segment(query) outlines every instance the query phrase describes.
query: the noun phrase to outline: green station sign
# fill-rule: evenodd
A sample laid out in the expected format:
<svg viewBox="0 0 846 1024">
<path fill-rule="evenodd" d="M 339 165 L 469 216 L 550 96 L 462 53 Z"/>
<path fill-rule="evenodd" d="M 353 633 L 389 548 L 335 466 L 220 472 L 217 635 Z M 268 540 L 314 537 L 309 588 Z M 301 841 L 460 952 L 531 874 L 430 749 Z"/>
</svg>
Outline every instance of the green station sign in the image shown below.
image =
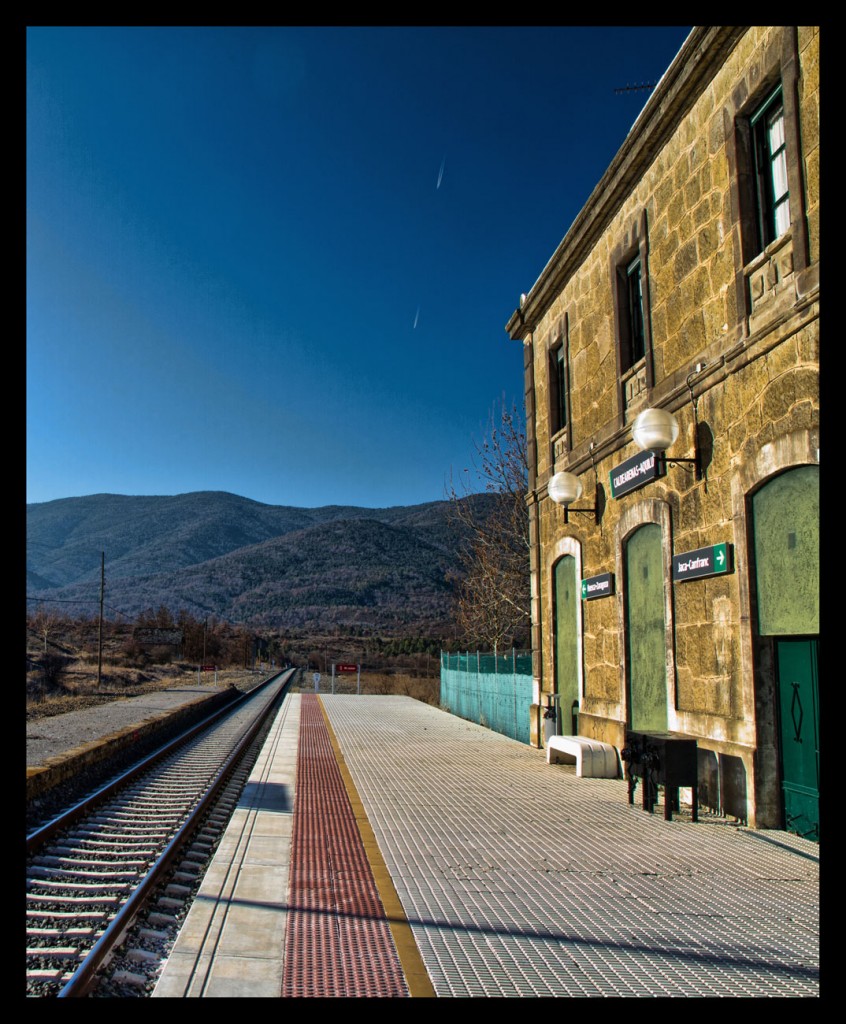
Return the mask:
<svg viewBox="0 0 846 1024">
<path fill-rule="evenodd" d="M 674 582 L 680 582 L 710 576 L 726 574 L 733 571 L 733 549 L 731 544 L 721 543 L 712 546 L 681 553 L 673 553 L 672 577 Z"/>
<path fill-rule="evenodd" d="M 581 595 L 583 600 L 591 600 L 602 597 L 610 596 L 614 594 L 614 573 L 604 573 L 588 578 L 584 578 L 581 583 Z"/>
</svg>

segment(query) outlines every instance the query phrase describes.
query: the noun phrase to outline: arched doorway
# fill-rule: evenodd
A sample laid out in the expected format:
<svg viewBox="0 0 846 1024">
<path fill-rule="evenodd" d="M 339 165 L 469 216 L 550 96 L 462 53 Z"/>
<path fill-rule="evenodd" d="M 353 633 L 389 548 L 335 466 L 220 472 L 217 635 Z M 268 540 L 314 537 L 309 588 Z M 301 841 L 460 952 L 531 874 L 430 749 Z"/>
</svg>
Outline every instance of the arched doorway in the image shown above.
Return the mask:
<svg viewBox="0 0 846 1024">
<path fill-rule="evenodd" d="M 776 687 L 777 736 L 784 828 L 810 838 L 819 839 L 819 692 L 818 669 L 819 617 L 819 466 L 799 466 L 775 477 L 754 493 L 750 501 L 757 635 L 771 643 Z"/>
<path fill-rule="evenodd" d="M 554 566 L 554 581 L 553 594 L 554 604 L 555 662 L 555 684 L 558 700 L 557 730 L 560 735 L 572 735 L 578 732 L 577 720 L 579 701 L 579 665 L 580 649 L 578 632 L 580 591 L 577 584 L 576 559 L 571 555 L 565 555 Z"/>
<path fill-rule="evenodd" d="M 627 721 L 631 730 L 662 732 L 668 729 L 664 576 L 661 526 L 648 522 L 633 532 L 625 544 L 625 598 L 627 669 Z"/>
</svg>

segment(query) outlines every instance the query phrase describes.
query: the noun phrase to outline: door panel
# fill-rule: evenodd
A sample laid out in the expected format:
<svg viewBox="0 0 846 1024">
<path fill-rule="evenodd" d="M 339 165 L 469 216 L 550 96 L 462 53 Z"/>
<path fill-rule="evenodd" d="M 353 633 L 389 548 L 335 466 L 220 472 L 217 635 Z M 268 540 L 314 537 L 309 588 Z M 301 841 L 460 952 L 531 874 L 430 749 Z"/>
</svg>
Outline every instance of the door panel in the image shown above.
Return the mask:
<svg viewBox="0 0 846 1024">
<path fill-rule="evenodd" d="M 819 724 L 818 643 L 820 602 L 819 571 L 820 558 L 819 535 L 820 494 L 818 466 L 809 465 L 792 468 L 768 481 L 752 496 L 751 507 L 758 636 L 771 637 L 774 648 L 780 779 L 785 828 L 812 839 L 819 837 Z"/>
<path fill-rule="evenodd" d="M 626 545 L 626 613 L 629 687 L 628 716 L 630 727 L 638 731 L 666 731 L 668 727 L 666 662 L 666 637 L 664 591 L 664 572 L 661 529 L 657 524 L 647 524 L 634 532 Z"/>
<path fill-rule="evenodd" d="M 820 562 L 819 529 L 820 508 L 819 469 L 815 466 L 804 466 L 787 471 L 764 485 L 751 499 L 754 527 L 758 628 L 759 635 L 808 636 L 819 634 L 819 566 Z"/>
<path fill-rule="evenodd" d="M 819 710 L 817 640 L 813 639 L 777 640 L 777 652 L 783 795 L 786 829 L 811 839 L 819 839 Z"/>
<path fill-rule="evenodd" d="M 562 735 L 569 735 L 578 730 L 573 720 L 573 705 L 578 706 L 579 684 L 578 603 L 580 595 L 576 579 L 576 559 L 571 556 L 565 556 L 556 563 L 554 571 L 555 590 L 555 665 L 556 689 L 559 696 L 558 727 Z"/>
</svg>

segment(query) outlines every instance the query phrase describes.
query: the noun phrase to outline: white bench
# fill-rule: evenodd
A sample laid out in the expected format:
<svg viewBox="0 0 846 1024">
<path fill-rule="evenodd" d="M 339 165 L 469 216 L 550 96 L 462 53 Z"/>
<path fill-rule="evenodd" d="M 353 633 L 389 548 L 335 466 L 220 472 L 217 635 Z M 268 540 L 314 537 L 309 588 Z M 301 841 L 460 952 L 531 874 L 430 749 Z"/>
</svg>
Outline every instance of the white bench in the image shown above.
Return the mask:
<svg viewBox="0 0 846 1024">
<path fill-rule="evenodd" d="M 617 750 L 612 745 L 583 736 L 555 735 L 549 738 L 547 745 L 547 763 L 575 763 L 577 777 L 614 778 L 619 777 Z"/>
</svg>

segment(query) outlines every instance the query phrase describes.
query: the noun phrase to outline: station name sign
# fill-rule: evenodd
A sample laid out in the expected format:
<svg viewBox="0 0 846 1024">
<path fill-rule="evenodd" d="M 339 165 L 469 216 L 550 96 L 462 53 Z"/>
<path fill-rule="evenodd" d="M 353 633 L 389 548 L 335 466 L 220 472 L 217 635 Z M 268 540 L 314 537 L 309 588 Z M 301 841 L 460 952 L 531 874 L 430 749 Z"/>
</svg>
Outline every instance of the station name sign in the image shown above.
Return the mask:
<svg viewBox="0 0 846 1024">
<path fill-rule="evenodd" d="M 338 673 L 355 673 L 358 671 L 358 667 L 356 664 L 348 663 L 338 663 L 335 667 Z"/>
<path fill-rule="evenodd" d="M 662 466 L 656 459 L 655 452 L 641 452 L 611 470 L 610 475 L 611 494 L 613 498 L 617 498 L 638 488 L 662 476 Z"/>
<path fill-rule="evenodd" d="M 583 579 L 581 585 L 581 595 L 583 600 L 589 600 L 609 596 L 614 594 L 614 577 L 613 573 L 606 573 Z"/>
<path fill-rule="evenodd" d="M 727 543 L 721 543 L 712 546 L 681 553 L 673 554 L 672 578 L 674 582 L 679 582 L 709 576 L 724 574 L 732 571 L 732 545 Z"/>
</svg>

